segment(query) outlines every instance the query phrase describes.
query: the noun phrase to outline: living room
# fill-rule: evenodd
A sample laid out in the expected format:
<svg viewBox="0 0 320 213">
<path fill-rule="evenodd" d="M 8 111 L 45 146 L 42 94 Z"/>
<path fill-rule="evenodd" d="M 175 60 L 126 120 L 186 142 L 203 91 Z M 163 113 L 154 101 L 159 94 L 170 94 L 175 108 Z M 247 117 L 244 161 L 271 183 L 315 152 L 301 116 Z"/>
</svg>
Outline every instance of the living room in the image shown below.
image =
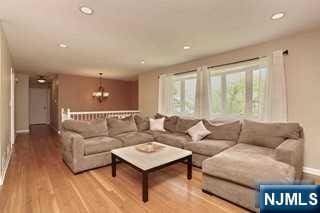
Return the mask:
<svg viewBox="0 0 320 213">
<path fill-rule="evenodd" d="M 320 2 L 316 0 L 302 1 L 297 0 L 229 1 L 99 1 L 68 1 L 6 0 L 0 4 L 0 63 L 1 67 L 0 146 L 1 171 L 0 178 L 0 209 L 4 212 L 243 212 L 320 211 L 320 195 L 317 187 L 320 182 L 319 108 L 320 104 L 319 86 L 320 74 Z M 275 187 L 275 193 L 288 192 L 294 187 L 297 192 L 314 189 L 319 201 L 314 205 L 278 205 L 266 206 L 265 187 L 280 185 L 288 187 L 282 191 Z"/>
</svg>

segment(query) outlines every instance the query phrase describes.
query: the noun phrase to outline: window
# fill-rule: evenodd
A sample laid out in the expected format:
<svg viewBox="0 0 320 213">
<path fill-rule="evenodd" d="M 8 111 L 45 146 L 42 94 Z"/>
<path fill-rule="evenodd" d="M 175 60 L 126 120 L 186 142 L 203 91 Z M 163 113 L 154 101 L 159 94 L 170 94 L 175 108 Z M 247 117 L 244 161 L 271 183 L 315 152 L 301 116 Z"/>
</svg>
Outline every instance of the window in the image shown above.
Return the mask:
<svg viewBox="0 0 320 213">
<path fill-rule="evenodd" d="M 258 65 L 257 63 L 253 63 L 249 64 L 243 65 L 240 64 L 220 69 L 210 69 L 210 87 L 211 108 L 210 110 L 212 115 L 227 115 L 234 116 L 257 117 L 261 115 L 264 101 L 264 90 L 266 79 L 266 75 L 267 69 Z"/>
<path fill-rule="evenodd" d="M 192 72 L 181 74 L 161 74 L 159 80 L 159 112 L 165 114 L 189 116 L 193 116 L 202 118 L 226 117 L 236 117 L 256 119 L 262 119 L 266 114 L 265 100 L 270 96 L 265 98 L 265 94 L 268 69 L 267 70 L 268 60 L 258 60 L 249 62 L 230 65 L 211 69 L 204 66 L 198 68 L 196 72 Z"/>
<path fill-rule="evenodd" d="M 173 76 L 172 81 L 172 93 L 170 97 L 171 99 L 172 106 L 170 107 L 172 112 L 171 111 L 172 114 L 189 115 L 193 115 L 195 111 L 196 89 L 196 73 L 194 72 L 192 73 L 177 75 Z"/>
</svg>

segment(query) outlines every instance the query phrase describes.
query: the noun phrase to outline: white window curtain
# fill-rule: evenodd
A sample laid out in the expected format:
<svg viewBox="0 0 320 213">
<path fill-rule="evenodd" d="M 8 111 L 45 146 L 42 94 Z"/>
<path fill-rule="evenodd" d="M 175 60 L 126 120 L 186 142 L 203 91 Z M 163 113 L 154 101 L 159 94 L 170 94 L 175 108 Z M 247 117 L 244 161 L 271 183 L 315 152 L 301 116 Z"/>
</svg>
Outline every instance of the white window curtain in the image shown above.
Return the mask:
<svg viewBox="0 0 320 213">
<path fill-rule="evenodd" d="M 206 65 L 201 67 L 197 68 L 197 74 L 196 95 L 196 101 L 195 105 L 196 107 L 195 112 L 195 116 L 201 118 L 209 118 L 211 117 L 210 113 L 211 103 L 210 97 L 211 99 L 210 92 L 211 88 L 210 79 L 210 74 Z"/>
<path fill-rule="evenodd" d="M 265 101 L 264 111 L 263 115 L 262 120 L 269 121 L 274 121 L 287 122 L 287 90 L 286 81 L 285 66 L 284 61 L 283 50 L 277 50 L 272 53 L 272 57 L 269 60 L 268 73 L 265 92 Z"/>
<path fill-rule="evenodd" d="M 170 114 L 172 113 L 172 100 L 171 96 L 173 87 L 173 82 L 172 84 L 174 74 L 161 74 L 159 78 L 159 96 L 158 104 L 159 102 L 158 108 L 158 112 L 169 115 Z"/>
<path fill-rule="evenodd" d="M 285 69 L 282 49 L 274 52 L 271 57 L 264 57 L 257 61 L 232 65 L 211 69 L 206 66 L 199 67 L 196 72 L 178 75 L 170 74 L 164 74 L 160 75 L 159 84 L 159 103 L 158 112 L 169 115 L 176 114 L 183 116 L 192 116 L 200 118 L 229 117 L 256 119 L 267 121 L 287 121 L 287 99 Z M 235 91 L 238 95 L 235 97 L 235 101 L 230 101 L 233 96 Z M 238 104 L 234 109 L 233 104 Z M 230 105 L 233 107 L 226 107 Z"/>
</svg>

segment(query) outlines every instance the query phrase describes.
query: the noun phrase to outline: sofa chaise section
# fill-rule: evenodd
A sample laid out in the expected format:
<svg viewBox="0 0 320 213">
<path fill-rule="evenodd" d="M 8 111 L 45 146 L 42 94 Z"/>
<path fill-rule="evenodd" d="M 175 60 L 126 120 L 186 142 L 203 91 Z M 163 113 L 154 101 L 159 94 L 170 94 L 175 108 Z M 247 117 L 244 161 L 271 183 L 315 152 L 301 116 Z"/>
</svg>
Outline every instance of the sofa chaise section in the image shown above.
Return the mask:
<svg viewBox="0 0 320 213">
<path fill-rule="evenodd" d="M 203 176 L 203 183 L 202 187 L 205 192 L 209 192 L 253 211 L 260 211 L 255 206 L 256 194 L 258 190 L 258 184 L 271 182 L 291 184 L 295 181 L 300 181 L 303 162 L 303 138 L 302 129 L 297 123 L 260 123 L 252 121 L 244 120 L 238 144 L 204 161 L 202 166 Z"/>
</svg>

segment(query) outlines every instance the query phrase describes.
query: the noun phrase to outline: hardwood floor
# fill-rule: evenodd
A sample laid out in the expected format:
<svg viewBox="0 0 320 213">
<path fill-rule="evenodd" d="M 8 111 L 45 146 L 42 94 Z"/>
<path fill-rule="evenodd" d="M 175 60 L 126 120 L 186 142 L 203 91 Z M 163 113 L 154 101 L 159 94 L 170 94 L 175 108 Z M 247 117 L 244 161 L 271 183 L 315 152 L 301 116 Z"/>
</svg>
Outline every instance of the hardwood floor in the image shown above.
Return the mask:
<svg viewBox="0 0 320 213">
<path fill-rule="evenodd" d="M 62 213 L 83 212 L 128 212 L 132 213 L 149 212 L 164 212 L 168 213 L 191 212 L 245 212 L 245 210 L 217 197 L 208 195 L 201 191 L 201 181 L 202 175 L 200 169 L 193 168 L 193 179 L 189 182 L 186 177 L 186 165 L 182 164 L 174 165 L 151 174 L 149 181 L 149 202 L 145 203 L 141 202 L 141 174 L 125 164 L 119 164 L 116 178 L 111 178 L 111 166 L 104 167 L 77 175 L 73 174 L 62 161 L 60 152 L 61 148 L 59 136 L 47 126 L 32 126 L 30 135 L 18 135 L 15 145 L 15 150 L 12 157 L 4 184 L 0 189 L 0 212 L 11 213 L 43 213 L 58 212 Z"/>
</svg>

